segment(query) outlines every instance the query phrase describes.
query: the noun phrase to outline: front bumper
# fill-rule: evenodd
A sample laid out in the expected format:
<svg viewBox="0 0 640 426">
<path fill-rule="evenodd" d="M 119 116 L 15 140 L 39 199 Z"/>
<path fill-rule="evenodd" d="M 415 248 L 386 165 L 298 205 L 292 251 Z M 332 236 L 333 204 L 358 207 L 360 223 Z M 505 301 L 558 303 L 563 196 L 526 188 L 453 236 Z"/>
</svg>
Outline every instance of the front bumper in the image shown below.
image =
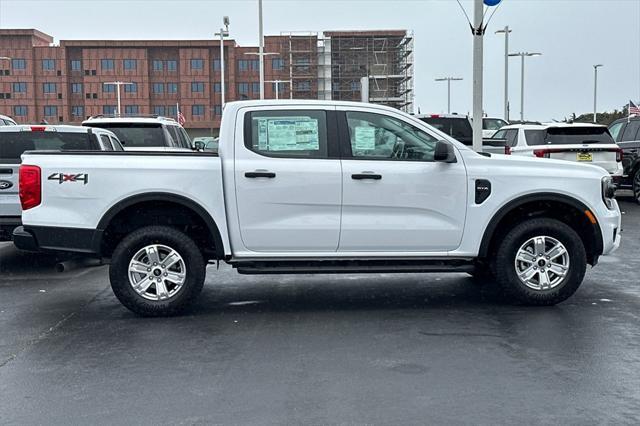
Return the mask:
<svg viewBox="0 0 640 426">
<path fill-rule="evenodd" d="M 11 241 L 11 237 L 13 232 L 15 228 L 21 225 L 21 216 L 9 216 L 7 217 L 0 217 L 0 241 Z"/>
<path fill-rule="evenodd" d="M 612 253 L 619 248 L 621 241 L 621 233 L 622 229 L 621 218 L 621 214 L 616 200 L 614 198 L 615 210 L 607 210 L 607 214 L 600 214 L 598 218 L 603 241 L 603 255 L 607 255 Z"/>
</svg>

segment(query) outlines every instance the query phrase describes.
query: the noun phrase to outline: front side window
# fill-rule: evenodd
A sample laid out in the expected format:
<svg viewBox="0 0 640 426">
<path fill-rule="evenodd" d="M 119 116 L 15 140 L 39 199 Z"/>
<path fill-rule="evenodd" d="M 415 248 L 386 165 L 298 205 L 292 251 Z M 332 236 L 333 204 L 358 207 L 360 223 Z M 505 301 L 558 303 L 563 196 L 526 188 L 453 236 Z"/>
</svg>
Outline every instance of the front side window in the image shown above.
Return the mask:
<svg viewBox="0 0 640 426">
<path fill-rule="evenodd" d="M 201 59 L 191 59 L 191 69 L 194 70 L 202 70 L 203 68 L 204 61 Z"/>
<path fill-rule="evenodd" d="M 396 160 L 433 161 L 435 148 L 438 139 L 411 125 L 399 119 L 385 115 L 362 112 L 346 112 L 351 148 L 353 158 L 369 159 Z"/>
<path fill-rule="evenodd" d="M 610 128 L 609 126 L 609 131 L 614 141 L 618 141 L 618 137 L 622 128 L 622 126 L 626 123 L 624 122 L 614 123 Z"/>
<path fill-rule="evenodd" d="M 124 59 L 123 64 L 124 70 L 135 70 L 137 67 L 137 60 L 135 59 Z"/>
<path fill-rule="evenodd" d="M 629 122 L 624 130 L 623 135 L 622 133 L 621 141 L 633 141 L 637 140 L 638 136 L 637 136 L 640 131 L 640 120 L 635 120 Z"/>
<path fill-rule="evenodd" d="M 55 68 L 55 60 L 53 59 L 43 59 L 42 62 L 42 69 L 45 70 L 54 70 Z"/>
<path fill-rule="evenodd" d="M 245 116 L 245 146 L 252 151 L 266 156 L 300 158 L 327 158 L 327 136 L 326 113 L 322 111 L 299 110 L 301 111 L 257 111 L 249 113 Z"/>
<path fill-rule="evenodd" d="M 104 70 L 113 70 L 114 68 L 114 60 L 112 59 L 102 59 L 101 62 L 101 69 Z"/>
</svg>

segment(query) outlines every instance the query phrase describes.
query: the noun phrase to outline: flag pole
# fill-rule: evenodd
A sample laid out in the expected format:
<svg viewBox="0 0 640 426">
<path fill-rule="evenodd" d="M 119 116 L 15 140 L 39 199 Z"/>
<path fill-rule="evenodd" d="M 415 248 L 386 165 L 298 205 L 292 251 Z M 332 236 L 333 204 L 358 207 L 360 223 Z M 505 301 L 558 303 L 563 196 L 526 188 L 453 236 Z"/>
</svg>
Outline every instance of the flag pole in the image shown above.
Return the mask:
<svg viewBox="0 0 640 426">
<path fill-rule="evenodd" d="M 630 123 L 630 118 L 631 100 L 629 100 L 628 107 L 628 112 L 627 123 Z"/>
<path fill-rule="evenodd" d="M 177 101 L 176 106 L 176 119 L 179 123 L 179 104 Z"/>
</svg>

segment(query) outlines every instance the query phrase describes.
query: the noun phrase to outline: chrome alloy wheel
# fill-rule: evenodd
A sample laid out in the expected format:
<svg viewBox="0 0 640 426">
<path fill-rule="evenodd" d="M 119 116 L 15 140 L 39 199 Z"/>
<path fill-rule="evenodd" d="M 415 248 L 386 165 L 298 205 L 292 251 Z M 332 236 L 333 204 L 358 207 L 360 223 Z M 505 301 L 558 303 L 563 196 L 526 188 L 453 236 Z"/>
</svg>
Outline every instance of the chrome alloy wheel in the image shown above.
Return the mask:
<svg viewBox="0 0 640 426">
<path fill-rule="evenodd" d="M 165 300 L 169 299 L 178 293 L 184 284 L 186 277 L 186 267 L 183 259 L 178 252 L 167 246 L 163 245 L 149 245 L 139 250 L 133 257 L 129 265 L 128 271 L 129 281 L 132 287 L 139 295 L 148 300 L 157 301 Z"/>
<path fill-rule="evenodd" d="M 516 255 L 515 262 L 515 267 L 516 273 L 521 282 L 531 289 L 540 291 L 552 289 L 558 286 L 562 282 L 569 272 L 570 262 L 568 251 L 562 243 L 554 238 L 547 236 L 537 236 L 528 240 L 521 246 Z"/>
</svg>

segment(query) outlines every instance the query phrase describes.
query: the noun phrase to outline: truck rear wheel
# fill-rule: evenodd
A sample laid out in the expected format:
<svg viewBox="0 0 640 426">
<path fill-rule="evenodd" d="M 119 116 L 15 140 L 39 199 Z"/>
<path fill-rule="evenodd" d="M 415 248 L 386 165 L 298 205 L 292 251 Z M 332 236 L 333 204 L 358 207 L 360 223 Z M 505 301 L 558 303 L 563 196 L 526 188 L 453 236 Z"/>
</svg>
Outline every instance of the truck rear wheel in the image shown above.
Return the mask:
<svg viewBox="0 0 640 426">
<path fill-rule="evenodd" d="M 206 269 L 206 265 L 199 249 L 190 237 L 174 228 L 163 226 L 148 226 L 135 231 L 123 239 L 114 250 L 109 273 L 111 285 L 115 295 L 124 306 L 135 313 L 145 316 L 167 316 L 179 314 L 189 307 L 202 290 Z"/>
<path fill-rule="evenodd" d="M 636 202 L 640 204 L 640 167 L 635 173 L 632 180 L 632 186 L 634 198 Z"/>
<path fill-rule="evenodd" d="M 586 252 L 581 238 L 572 228 L 555 219 L 541 218 L 528 220 L 517 225 L 509 231 L 500 244 L 496 255 L 495 264 L 496 280 L 507 295 L 519 302 L 530 305 L 552 305 L 562 302 L 575 293 L 582 282 L 586 269 Z"/>
</svg>

